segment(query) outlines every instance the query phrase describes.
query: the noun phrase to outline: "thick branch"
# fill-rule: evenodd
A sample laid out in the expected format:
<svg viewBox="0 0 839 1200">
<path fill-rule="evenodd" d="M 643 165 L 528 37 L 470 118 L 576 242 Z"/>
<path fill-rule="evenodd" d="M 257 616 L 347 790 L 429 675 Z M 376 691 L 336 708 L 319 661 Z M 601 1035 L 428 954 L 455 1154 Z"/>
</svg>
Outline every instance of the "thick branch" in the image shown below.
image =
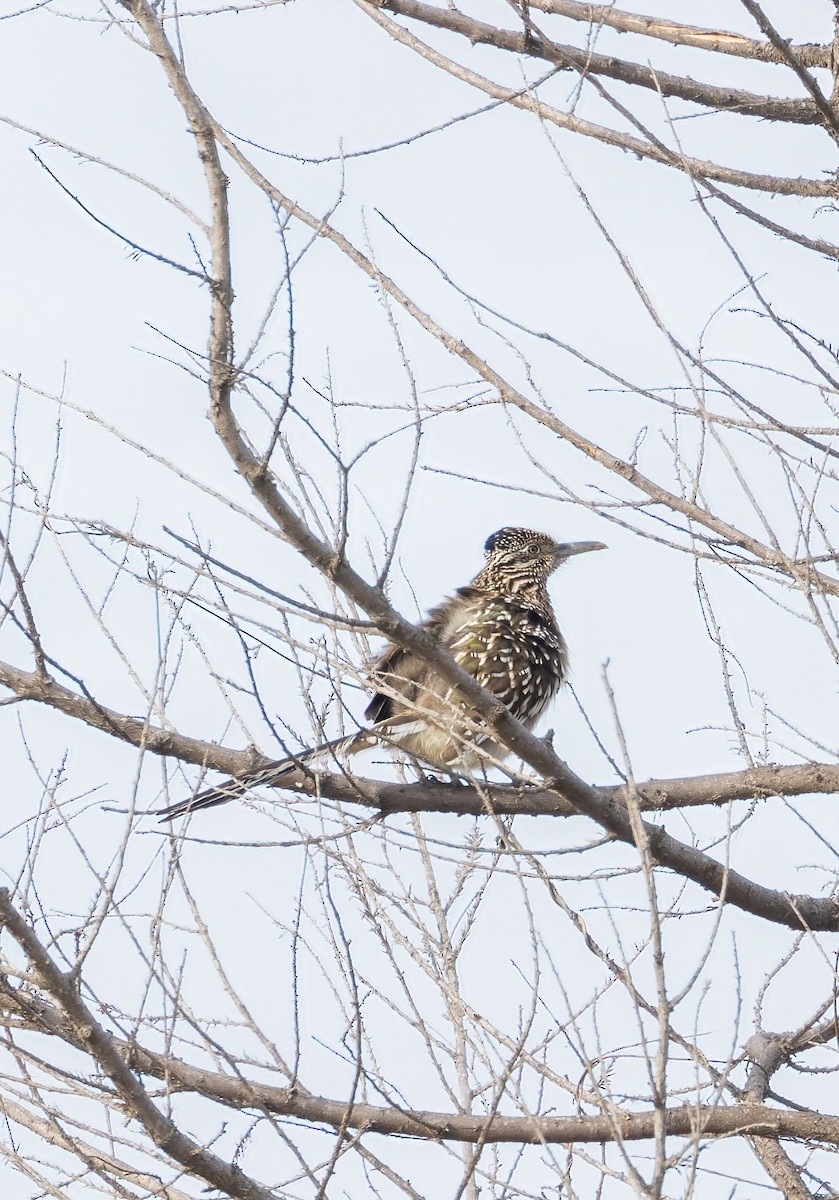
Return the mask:
<svg viewBox="0 0 839 1200">
<path fill-rule="evenodd" d="M 637 34 L 688 48 L 696 48 L 765 63 L 786 64 L 787 60 L 772 43 L 746 37 L 732 32 L 688 25 L 641 14 L 624 11 L 610 6 L 583 3 L 578 0 L 529 0 L 529 7 L 546 12 L 589 24 L 607 26 L 620 33 L 625 32 Z M 810 67 L 830 67 L 830 47 L 818 44 L 800 44 L 791 47 L 797 59 L 804 65 Z"/>
<path fill-rule="evenodd" d="M 544 37 L 534 38 L 528 32 L 516 33 L 472 18 L 455 9 L 437 7 L 418 0 L 382 0 L 380 7 L 423 24 L 456 33 L 475 43 L 490 45 L 498 49 L 550 62 L 562 70 L 574 70 L 582 76 L 599 75 L 718 111 L 729 111 L 769 120 L 803 124 L 820 124 L 825 118 L 813 99 L 781 99 L 740 89 L 707 84 L 611 56 L 551 41 Z"/>
<path fill-rule="evenodd" d="M 832 179 L 796 178 L 758 174 L 687 156 L 680 151 L 670 151 L 662 145 L 588 121 L 548 105 L 530 88 L 518 91 L 501 85 L 450 59 L 428 45 L 380 11 L 379 6 L 369 0 L 352 0 L 395 40 L 408 47 L 441 69 L 494 99 L 532 113 L 553 125 L 680 171 L 695 179 L 707 180 L 772 194 L 833 198 L 837 187 Z"/>
<path fill-rule="evenodd" d="M 790 1048 L 789 1038 L 783 1035 L 767 1034 L 761 1031 L 751 1037 L 744 1048 L 752 1064 L 746 1088 L 746 1095 L 751 1102 L 764 1102 L 773 1073 L 789 1058 Z M 786 1200 L 812 1200 L 812 1195 L 804 1184 L 799 1170 L 776 1139 L 753 1135 L 750 1139 L 753 1150 Z"/>
<path fill-rule="evenodd" d="M 410 812 L 440 812 L 463 815 L 480 815 L 490 810 L 500 815 L 523 815 L 568 816 L 578 811 L 559 795 L 542 788 L 492 785 L 446 788 L 438 784 L 402 784 L 345 775 L 307 775 L 302 772 L 281 782 L 284 789 L 320 795 L 339 802 L 359 803 L 385 813 Z M 148 720 L 128 716 L 39 675 L 0 661 L 0 683 L 20 699 L 39 702 L 138 748 L 234 776 L 243 776 L 275 761 L 250 750 L 238 751 L 151 724 Z M 652 779 L 637 785 L 640 807 L 647 811 L 661 811 L 726 803 L 743 799 L 839 793 L 839 766 L 828 762 L 788 766 L 768 765 L 739 771 L 666 779 Z M 595 788 L 604 799 L 623 805 L 625 789 L 620 785 Z"/>
<path fill-rule="evenodd" d="M 655 1137 L 656 1112 L 626 1112 L 597 1116 L 568 1117 L 475 1115 L 358 1104 L 313 1095 L 300 1087 L 279 1087 L 192 1066 L 171 1055 L 159 1054 L 115 1037 L 109 1037 L 111 1048 L 138 1073 L 165 1081 L 173 1092 L 191 1092 L 237 1110 L 254 1109 L 342 1129 L 359 1129 L 365 1132 L 472 1143 L 568 1144 L 575 1142 L 613 1142 L 618 1124 L 622 1139 L 636 1141 Z M 684 1137 L 740 1135 L 801 1138 L 839 1145 L 839 1118 L 808 1111 L 786 1112 L 756 1102 L 729 1106 L 675 1106 L 665 1110 L 664 1118 L 667 1135 Z M 23 1019 L 29 1027 L 58 1036 L 82 1051 L 90 1051 L 61 1013 L 36 996 L 8 987 L 0 995 L 0 1004 Z"/>
<path fill-rule="evenodd" d="M 792 69 L 811 96 L 813 104 L 820 115 L 821 121 L 835 142 L 839 137 L 839 123 L 836 116 L 814 77 L 798 59 L 788 42 L 782 38 L 755 0 L 740 0 L 771 43 Z"/>
<path fill-rule="evenodd" d="M 621 787 L 601 788 L 586 784 L 558 759 L 545 742 L 528 733 L 437 644 L 421 631 L 398 618 L 402 641 L 426 656 L 442 676 L 454 682 L 506 743 L 545 778 L 548 787 L 531 789 L 493 787 L 470 789 L 399 785 L 342 776 L 290 777 L 289 789 L 374 808 L 382 813 L 432 811 L 478 815 L 488 813 L 566 816 L 584 812 L 620 841 L 635 844 Z M 140 748 L 239 776 L 271 761 L 258 759 L 251 751 L 237 752 L 150 725 L 147 721 L 126 716 L 43 678 L 0 662 L 0 681 L 22 699 L 34 699 Z M 839 906 L 834 900 L 787 894 L 760 886 L 674 838 L 658 826 L 646 825 L 647 836 L 658 863 L 686 876 L 725 901 L 771 921 L 796 928 L 839 929 Z M 834 793 L 839 791 L 839 767 L 828 763 L 801 766 L 752 768 L 748 771 L 671 780 L 653 780 L 640 786 L 641 807 L 652 810 L 781 794 Z M 393 613 L 377 591 L 372 592 L 384 614 Z"/>
<path fill-rule="evenodd" d="M 712 804 L 717 805 L 744 799 L 764 798 L 775 795 L 794 796 L 809 794 L 834 794 L 839 792 L 839 765 L 831 763 L 809 763 L 792 766 L 766 765 L 739 771 L 670 779 L 651 780 L 636 785 L 642 808 L 666 810 Z M 603 794 L 622 801 L 626 790 L 622 787 L 600 789 Z"/>
<path fill-rule="evenodd" d="M 64 1019 L 73 1044 L 91 1056 L 113 1085 L 131 1117 L 140 1124 L 156 1146 L 191 1174 L 241 1200 L 275 1200 L 274 1194 L 247 1177 L 239 1168 L 223 1160 L 182 1133 L 171 1119 L 163 1114 L 151 1100 L 137 1075 L 129 1066 L 111 1036 L 97 1021 L 82 1000 L 73 977 L 62 972 L 52 960 L 32 929 L 14 907 L 8 889 L 0 889 L 0 926 L 7 930 L 25 953 L 42 986 L 53 999 Z"/>
<path fill-rule="evenodd" d="M 206 765 L 222 771 L 240 774 L 247 770 L 246 761 L 254 762 L 253 756 L 245 752 L 233 751 L 153 725 L 144 719 L 125 715 L 103 705 L 89 694 L 81 695 L 49 678 L 19 669 L 8 663 L 0 662 L 0 686 L 6 687 L 20 699 L 39 702 L 127 743 L 162 756 L 172 756 L 200 766 Z"/>
</svg>

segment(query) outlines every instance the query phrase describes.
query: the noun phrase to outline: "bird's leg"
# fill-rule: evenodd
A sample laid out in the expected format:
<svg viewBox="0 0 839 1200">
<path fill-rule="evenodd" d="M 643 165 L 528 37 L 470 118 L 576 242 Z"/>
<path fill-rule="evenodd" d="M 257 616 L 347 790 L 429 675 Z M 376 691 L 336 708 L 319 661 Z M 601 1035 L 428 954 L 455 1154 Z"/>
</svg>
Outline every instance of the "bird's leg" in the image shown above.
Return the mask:
<svg viewBox="0 0 839 1200">
<path fill-rule="evenodd" d="M 436 773 L 432 773 L 427 770 L 423 769 L 419 771 L 420 779 L 426 784 L 434 786 L 455 786 L 466 787 L 470 786 L 469 780 L 462 775 L 453 770 L 447 770 L 440 768 Z"/>
</svg>

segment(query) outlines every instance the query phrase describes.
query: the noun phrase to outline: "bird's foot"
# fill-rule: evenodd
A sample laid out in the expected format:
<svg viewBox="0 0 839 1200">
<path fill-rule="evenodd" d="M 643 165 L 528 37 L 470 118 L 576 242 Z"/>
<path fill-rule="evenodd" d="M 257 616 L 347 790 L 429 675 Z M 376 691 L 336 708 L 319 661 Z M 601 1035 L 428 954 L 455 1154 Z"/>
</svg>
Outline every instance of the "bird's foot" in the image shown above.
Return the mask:
<svg viewBox="0 0 839 1200">
<path fill-rule="evenodd" d="M 422 771 L 420 776 L 423 783 L 427 785 L 435 786 L 448 787 L 453 785 L 458 786 L 469 786 L 468 780 L 461 775 L 454 772 L 448 772 L 442 771 L 435 774 L 426 771 Z"/>
</svg>

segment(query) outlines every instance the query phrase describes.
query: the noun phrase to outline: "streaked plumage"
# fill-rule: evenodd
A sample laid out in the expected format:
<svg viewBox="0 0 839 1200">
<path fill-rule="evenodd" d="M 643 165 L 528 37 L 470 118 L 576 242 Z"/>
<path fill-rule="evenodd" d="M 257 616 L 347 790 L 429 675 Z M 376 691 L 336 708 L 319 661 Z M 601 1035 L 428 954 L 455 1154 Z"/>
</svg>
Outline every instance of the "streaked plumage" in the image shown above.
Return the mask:
<svg viewBox="0 0 839 1200">
<path fill-rule="evenodd" d="M 567 647 L 557 625 L 547 589 L 547 579 L 560 564 L 573 555 L 606 547 L 596 542 L 558 544 L 546 534 L 525 529 L 505 528 L 492 535 L 485 544 L 486 564 L 473 580 L 431 611 L 421 627 L 449 649 L 457 662 L 500 700 L 527 727 L 534 725 L 561 685 L 567 672 Z M 364 714 L 372 728 L 271 764 L 259 771 L 226 782 L 158 812 L 162 819 L 171 819 L 196 809 L 216 806 L 259 786 L 272 786 L 297 768 L 323 766 L 376 744 L 387 744 L 438 769 L 470 768 L 488 756 L 504 758 L 506 750 L 492 744 L 458 700 L 456 693 L 413 651 L 391 644 L 373 665 L 369 678 L 376 691 Z"/>
</svg>

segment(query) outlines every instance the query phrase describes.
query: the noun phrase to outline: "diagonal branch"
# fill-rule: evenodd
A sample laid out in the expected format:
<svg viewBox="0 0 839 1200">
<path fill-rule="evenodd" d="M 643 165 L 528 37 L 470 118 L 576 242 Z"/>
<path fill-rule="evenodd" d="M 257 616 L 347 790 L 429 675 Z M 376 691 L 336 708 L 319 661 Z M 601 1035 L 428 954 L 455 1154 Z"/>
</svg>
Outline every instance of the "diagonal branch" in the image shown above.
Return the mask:
<svg viewBox="0 0 839 1200">
<path fill-rule="evenodd" d="M 526 32 L 518 33 L 472 18 L 453 8 L 442 8 L 416 0 L 381 0 L 379 7 L 429 26 L 459 34 L 474 44 L 483 44 L 512 53 L 553 63 L 561 70 L 575 70 L 580 76 L 597 75 L 700 105 L 715 111 L 727 111 L 768 120 L 800 124 L 821 124 L 823 115 L 820 106 L 815 99 L 789 99 L 757 94 L 743 89 L 708 84 L 593 51 L 555 42 L 543 37 L 537 41 Z"/>
<path fill-rule="evenodd" d="M 835 186 L 831 180 L 764 175 L 725 166 L 706 160 L 690 158 L 638 137 L 582 119 L 571 113 L 564 112 L 544 102 L 529 87 L 522 91 L 503 86 L 448 58 L 428 45 L 380 11 L 379 6 L 369 0 L 352 1 L 393 38 L 454 77 L 481 91 L 493 99 L 532 113 L 556 126 L 688 174 L 692 177 L 779 195 L 832 198 L 835 194 Z"/>
<path fill-rule="evenodd" d="M 610 5 L 584 3 L 579 0 L 529 0 L 529 6 L 543 12 L 562 16 L 592 25 L 609 27 L 619 32 L 633 33 L 679 46 L 706 50 L 710 52 L 745 58 L 752 61 L 779 64 L 788 61 L 771 42 L 753 39 L 733 32 L 694 26 L 615 8 Z M 830 47 L 819 44 L 801 44 L 790 47 L 798 60 L 807 67 L 830 67 Z"/>
<path fill-rule="evenodd" d="M 14 907 L 8 889 L 0 889 L 0 926 L 7 930 L 25 953 L 42 987 L 52 998 L 66 1022 L 74 1044 L 92 1057 L 117 1091 L 129 1115 L 141 1125 L 156 1146 L 177 1162 L 189 1173 L 241 1200 L 275 1200 L 273 1193 L 263 1188 L 234 1165 L 226 1162 L 181 1132 L 172 1120 L 161 1112 L 152 1101 L 138 1076 L 128 1065 L 112 1037 L 98 1022 L 82 1000 L 74 978 L 57 967 L 31 928 Z"/>
<path fill-rule="evenodd" d="M 124 1190 L 114 1189 L 112 1195 L 128 1197 L 137 1194 L 127 1188 L 142 1189 L 142 1193 L 164 1200 L 194 1200 L 186 1192 L 170 1184 L 163 1183 L 158 1175 L 140 1169 L 125 1159 L 119 1159 L 91 1142 L 85 1142 L 76 1130 L 71 1133 L 65 1130 L 63 1123 L 53 1117 L 49 1119 L 36 1115 L 4 1094 L 1 1101 L 4 1122 L 35 1134 L 46 1145 L 53 1145 L 80 1160 L 90 1170 L 110 1183 L 116 1179 L 127 1186 Z"/>
<path fill-rule="evenodd" d="M 240 150 L 217 124 L 216 136 L 230 156 L 270 199 L 335 245 L 452 355 L 458 358 L 485 380 L 509 406 L 514 407 L 653 500 L 714 533 L 723 542 L 741 548 L 769 567 L 784 572 L 804 587 L 839 596 L 839 582 L 816 570 L 809 560 L 795 560 L 722 520 L 697 503 L 675 494 L 648 478 L 632 464 L 611 453 L 559 419 L 555 414 L 529 400 L 467 345 L 444 329 L 352 242 L 327 222 L 307 212 L 273 185 Z M 260 488 L 259 498 L 269 511 L 280 494 L 262 479 L 262 465 L 250 453 L 235 424 L 225 423 L 223 437 L 240 474 Z M 279 504 L 289 510 L 289 528 L 278 522 L 291 541 L 302 549 L 297 537 L 305 538 L 305 557 L 331 579 L 338 580 L 332 573 L 332 551 L 316 541 L 283 501 Z M 364 0 L 354 1 L 366 10 L 372 7 Z M 384 633 L 394 636 L 390 628 L 380 627 Z"/>
<path fill-rule="evenodd" d="M 763 1102 L 768 1091 L 772 1075 L 789 1057 L 789 1042 L 785 1037 L 757 1032 L 746 1042 L 745 1051 L 752 1065 L 750 1070 L 745 1093 L 746 1102 Z M 755 1153 L 779 1188 L 785 1200 L 812 1200 L 811 1193 L 805 1186 L 798 1167 L 787 1154 L 777 1139 L 760 1136 L 750 1136 L 749 1140 Z"/>
<path fill-rule="evenodd" d="M 839 142 L 839 121 L 836 114 L 812 75 L 798 59 L 789 43 L 782 38 L 755 0 L 740 0 L 744 6 L 781 57 L 792 69 L 811 96 L 812 102 L 820 116 L 820 121 L 828 131 L 833 140 Z"/>
<path fill-rule="evenodd" d="M 565 817 L 584 812 L 619 840 L 635 845 L 622 787 L 598 787 L 584 783 L 542 741 L 528 733 L 482 689 L 428 636 L 403 622 L 417 637 L 415 645 L 443 675 L 443 663 L 455 668 L 452 678 L 464 676 L 488 717 L 494 713 L 499 734 L 503 723 L 522 746 L 514 751 L 542 773 L 547 786 L 521 789 L 514 787 L 447 788 L 385 783 L 342 775 L 290 775 L 284 786 L 290 791 L 322 796 L 337 802 L 361 804 L 384 814 L 400 812 L 444 812 L 456 815 L 536 815 Z M 37 700 L 141 749 L 240 776 L 271 763 L 250 751 L 234 751 L 129 717 L 40 676 L 0 662 L 0 682 L 21 699 Z M 677 841 L 658 826 L 644 825 L 658 863 L 686 876 L 725 901 L 763 918 L 792 928 L 839 929 L 839 906 L 832 900 L 767 889 L 724 867 L 706 855 Z M 668 780 L 652 780 L 638 786 L 641 809 L 654 811 L 772 795 L 833 794 L 839 791 L 839 768 L 831 763 L 800 766 L 767 766 L 734 773 Z"/>
</svg>

